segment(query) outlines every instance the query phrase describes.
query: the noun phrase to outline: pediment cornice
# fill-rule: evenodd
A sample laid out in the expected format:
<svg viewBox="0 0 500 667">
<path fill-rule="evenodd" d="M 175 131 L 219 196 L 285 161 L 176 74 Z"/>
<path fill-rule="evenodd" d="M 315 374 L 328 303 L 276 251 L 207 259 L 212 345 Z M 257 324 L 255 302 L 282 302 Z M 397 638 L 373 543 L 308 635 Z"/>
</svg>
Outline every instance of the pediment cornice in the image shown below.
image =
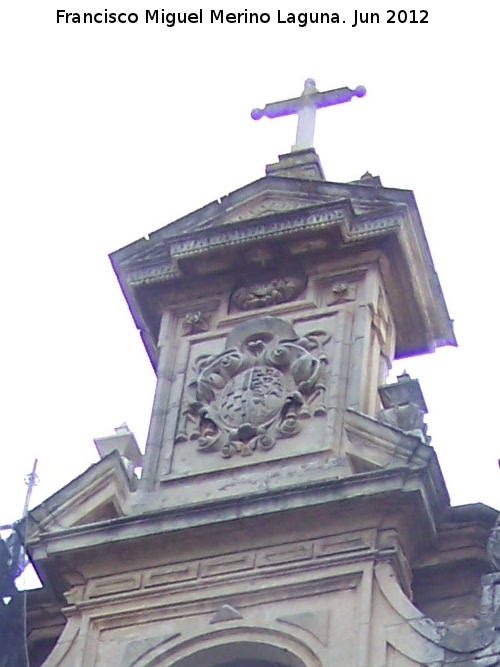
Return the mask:
<svg viewBox="0 0 500 667">
<path fill-rule="evenodd" d="M 297 236 L 303 237 L 313 233 L 324 232 L 334 227 L 338 227 L 343 244 L 361 241 L 395 230 L 402 226 L 405 215 L 405 207 L 400 204 L 389 206 L 360 215 L 356 213 L 351 201 L 342 200 L 327 204 L 310 205 L 264 216 L 234 220 L 230 224 L 225 221 L 217 225 L 213 224 L 169 239 L 156 239 L 144 240 L 128 254 L 120 258 L 119 270 L 120 278 L 133 287 L 175 280 L 184 274 L 179 262 L 183 260 L 233 247 Z"/>
<path fill-rule="evenodd" d="M 379 182 L 336 183 L 267 176 L 177 220 L 111 255 L 112 264 L 154 367 L 156 363 L 159 319 L 156 299 L 160 291 L 176 290 L 187 278 L 204 282 L 209 277 L 237 275 L 252 252 L 276 251 L 284 264 L 296 261 L 296 256 L 309 257 L 311 262 L 338 252 L 356 254 L 369 247 L 382 249 L 386 256 L 384 279 L 399 330 L 396 354 L 401 357 L 428 352 L 441 345 L 456 344 L 453 331 L 413 194 L 409 191 L 382 187 Z M 294 243 L 301 247 L 294 256 Z"/>
<path fill-rule="evenodd" d="M 113 452 L 97 463 L 91 466 L 80 475 L 29 512 L 26 529 L 28 544 L 31 545 L 44 535 L 85 525 L 116 518 L 125 515 L 127 503 L 132 490 L 132 483 L 117 451 Z"/>
</svg>

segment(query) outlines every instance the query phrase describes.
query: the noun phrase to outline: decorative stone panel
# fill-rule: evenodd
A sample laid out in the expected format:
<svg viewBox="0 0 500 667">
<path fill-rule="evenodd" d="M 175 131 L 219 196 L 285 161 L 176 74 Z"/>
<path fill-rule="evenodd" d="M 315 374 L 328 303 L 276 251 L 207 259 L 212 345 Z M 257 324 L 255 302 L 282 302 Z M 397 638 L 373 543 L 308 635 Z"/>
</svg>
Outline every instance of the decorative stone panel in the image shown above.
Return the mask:
<svg viewBox="0 0 500 667">
<path fill-rule="evenodd" d="M 173 440 L 164 442 L 160 467 L 164 474 L 181 475 L 224 468 L 229 460 L 259 462 L 270 458 L 285 457 L 324 449 L 327 443 L 322 435 L 330 418 L 328 407 L 334 405 L 333 397 L 328 394 L 339 373 L 340 355 L 335 353 L 336 346 L 343 339 L 342 318 L 335 312 L 308 312 L 295 324 L 285 318 L 271 316 L 247 318 L 225 331 L 214 331 L 192 337 L 185 337 L 185 344 L 177 348 L 168 416 L 168 437 Z M 335 382 L 332 388 L 339 390 Z"/>
</svg>

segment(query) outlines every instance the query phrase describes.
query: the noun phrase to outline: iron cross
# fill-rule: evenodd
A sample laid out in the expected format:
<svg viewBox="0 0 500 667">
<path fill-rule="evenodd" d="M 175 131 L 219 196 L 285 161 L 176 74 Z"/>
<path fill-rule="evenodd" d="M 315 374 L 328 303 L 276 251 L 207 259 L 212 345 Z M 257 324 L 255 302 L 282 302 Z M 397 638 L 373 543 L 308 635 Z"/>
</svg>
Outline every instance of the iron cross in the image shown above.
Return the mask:
<svg viewBox="0 0 500 667">
<path fill-rule="evenodd" d="M 294 114 L 298 114 L 298 124 L 295 145 L 290 148 L 293 152 L 313 147 L 316 109 L 335 105 L 350 101 L 354 97 L 362 98 L 366 93 L 366 89 L 359 85 L 354 91 L 346 87 L 319 92 L 313 79 L 307 79 L 302 93 L 300 97 L 289 99 L 268 104 L 262 109 L 255 109 L 250 113 L 253 119 L 258 120 L 265 116 L 269 118 L 274 118 Z"/>
</svg>

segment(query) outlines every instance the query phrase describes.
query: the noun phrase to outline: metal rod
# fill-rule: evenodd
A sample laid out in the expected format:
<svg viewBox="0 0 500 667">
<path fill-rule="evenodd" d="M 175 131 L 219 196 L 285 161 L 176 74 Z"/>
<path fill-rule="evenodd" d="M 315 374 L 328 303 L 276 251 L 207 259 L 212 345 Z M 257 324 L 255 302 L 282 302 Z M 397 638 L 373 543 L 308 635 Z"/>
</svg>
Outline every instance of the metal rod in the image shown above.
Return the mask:
<svg viewBox="0 0 500 667">
<path fill-rule="evenodd" d="M 39 459 L 35 458 L 32 470 L 30 474 L 25 477 L 25 481 L 28 487 L 26 495 L 24 507 L 22 515 L 23 520 L 27 516 L 29 505 L 33 488 L 37 484 L 38 478 L 36 471 L 38 460 Z"/>
</svg>

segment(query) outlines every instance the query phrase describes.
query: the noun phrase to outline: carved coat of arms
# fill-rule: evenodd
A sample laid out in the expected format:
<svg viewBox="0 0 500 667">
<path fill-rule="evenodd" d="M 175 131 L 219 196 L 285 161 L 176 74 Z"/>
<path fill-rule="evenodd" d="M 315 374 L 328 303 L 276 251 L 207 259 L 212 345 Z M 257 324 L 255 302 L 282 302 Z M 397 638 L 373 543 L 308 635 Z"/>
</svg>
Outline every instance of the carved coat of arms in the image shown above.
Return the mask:
<svg viewBox="0 0 500 667">
<path fill-rule="evenodd" d="M 301 430 L 300 420 L 312 416 L 324 415 L 325 370 L 328 360 L 322 348 L 330 337 L 323 331 L 312 331 L 300 338 L 288 322 L 274 317 L 263 317 L 238 324 L 228 335 L 224 352 L 214 355 L 203 355 L 194 361 L 195 379 L 189 384 L 175 441 L 196 440 L 198 451 L 217 451 L 225 458 L 238 454 L 245 456 L 251 455 L 256 449 L 269 450 L 275 445 L 277 439 L 291 437 Z"/>
</svg>

